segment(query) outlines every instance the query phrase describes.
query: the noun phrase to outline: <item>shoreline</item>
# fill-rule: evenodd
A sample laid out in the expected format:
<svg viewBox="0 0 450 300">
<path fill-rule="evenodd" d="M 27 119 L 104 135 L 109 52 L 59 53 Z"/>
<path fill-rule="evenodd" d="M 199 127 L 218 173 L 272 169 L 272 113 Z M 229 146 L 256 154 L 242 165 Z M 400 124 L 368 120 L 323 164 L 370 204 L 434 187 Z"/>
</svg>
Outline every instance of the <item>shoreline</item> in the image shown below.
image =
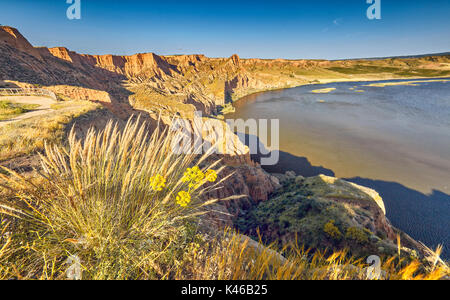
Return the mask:
<svg viewBox="0 0 450 300">
<path fill-rule="evenodd" d="M 432 82 L 438 80 L 436 81 L 450 82 L 450 77 L 429 77 L 425 78 L 411 78 L 403 79 L 405 78 L 385 79 L 371 81 L 367 81 L 365 78 L 354 81 L 343 80 L 339 81 L 332 81 L 325 83 L 320 83 L 321 84 L 344 83 L 362 83 L 360 82 L 366 83 L 393 82 L 391 81 L 404 82 L 410 82 L 418 80 L 428 81 Z M 237 102 L 243 100 L 247 97 L 252 96 L 258 95 L 269 92 L 276 91 L 282 91 L 296 88 L 300 87 L 304 87 L 311 86 L 312 88 L 319 83 L 313 84 L 300 85 L 295 87 L 270 90 L 262 91 L 250 94 L 239 99 L 234 102 Z M 434 190 L 427 188 L 421 188 L 417 190 L 425 194 L 431 194 Z M 223 115 L 225 119 L 231 115 L 232 115 L 236 112 L 231 112 Z M 318 162 L 314 162 L 318 165 L 322 165 L 322 162 Z M 345 178 L 347 176 L 341 176 L 341 178 Z M 258 118 L 258 116 L 254 116 L 254 118 Z M 414 186 L 408 186 L 411 188 Z M 316 94 L 319 96 L 321 94 Z M 376 87 L 378 86 L 373 86 Z M 268 172 L 271 173 L 273 172 Z M 418 187 L 413 187 L 416 188 Z"/>
<path fill-rule="evenodd" d="M 446 234 L 437 236 L 439 238 L 430 242 L 422 236 L 430 236 L 436 234 L 424 232 L 409 221 L 415 218 L 418 210 L 422 209 L 428 213 L 421 217 L 425 220 L 420 222 L 429 222 L 430 227 L 426 227 L 424 223 L 421 228 L 430 228 L 438 231 L 442 231 L 442 226 L 432 222 L 432 218 L 438 218 L 438 214 L 428 212 L 439 209 L 439 205 L 442 212 L 445 212 L 442 202 L 448 199 L 447 190 L 435 187 L 426 187 L 426 189 L 420 186 L 415 186 L 415 181 L 409 181 L 409 176 L 419 178 L 428 179 L 422 176 L 420 172 L 418 177 L 412 172 L 404 178 L 395 172 L 386 176 L 387 177 L 368 174 L 366 170 L 361 168 L 357 163 L 353 164 L 349 169 L 352 174 L 348 175 L 341 172 L 339 168 L 332 164 L 333 160 L 331 158 L 333 155 L 324 151 L 311 152 L 312 147 L 308 146 L 318 136 L 323 137 L 328 135 L 320 131 L 324 126 L 319 125 L 315 134 L 307 134 L 303 136 L 309 139 L 304 142 L 305 146 L 293 143 L 287 148 L 283 149 L 283 144 L 280 142 L 280 152 L 285 153 L 284 163 L 276 170 L 263 167 L 265 171 L 271 174 L 284 174 L 285 171 L 291 170 L 306 177 L 314 176 L 312 175 L 307 175 L 297 172 L 296 169 L 304 169 L 310 167 L 311 172 L 319 172 L 328 175 L 323 171 L 329 171 L 334 173 L 333 177 L 341 178 L 359 185 L 371 188 L 380 193 L 389 210 L 389 219 L 394 221 L 396 227 L 412 236 L 417 240 L 425 242 L 428 246 L 432 245 L 433 247 L 438 243 L 443 243 L 446 247 L 445 256 L 450 258 L 448 242 L 445 238 Z M 260 111 L 249 109 L 242 109 L 243 115 L 238 108 L 236 118 L 256 118 L 260 117 L 270 119 L 272 114 L 274 118 L 283 118 L 282 110 L 279 111 L 272 106 L 273 110 L 263 102 L 262 106 L 265 108 Z M 249 98 L 242 103 L 243 106 L 248 108 L 252 106 L 259 107 L 257 97 L 253 98 Z M 366 146 L 360 144 L 352 148 L 363 153 L 372 153 L 370 152 L 364 152 L 365 147 L 372 149 L 372 144 L 368 143 Z M 424 81 L 443 80 L 447 81 L 442 85 L 448 86 L 448 81 L 449 77 L 430 77 L 423 80 Z M 376 80 L 377 82 L 390 81 L 407 82 L 417 80 L 412 78 L 402 79 L 397 78 L 393 80 L 389 79 Z M 411 168 L 419 170 L 416 166 L 411 166 L 411 162 L 408 162 L 408 156 L 403 160 L 399 160 L 405 168 Z M 298 91 L 301 93 L 307 93 L 309 89 L 314 89 L 315 84 L 311 84 L 311 87 L 304 87 Z M 390 93 L 388 89 L 379 89 L 392 95 L 391 99 L 402 99 L 399 95 Z M 279 97 L 275 94 L 270 94 L 261 97 L 265 100 L 272 97 Z M 345 156 L 335 158 L 343 163 L 347 164 Z M 444 179 L 448 178 L 448 171 L 446 175 L 444 172 L 440 178 Z M 436 179 L 432 179 L 432 185 L 441 183 Z M 386 149 L 381 145 L 374 150 L 378 149 L 382 152 Z M 344 89 L 350 84 L 342 84 L 338 88 Z M 285 111 L 294 109 L 286 103 L 286 107 Z M 318 120 L 316 122 L 328 124 L 324 118 L 322 121 Z M 293 133 L 289 126 L 282 128 Z M 301 140 L 302 135 L 297 133 L 294 135 Z M 414 161 L 424 162 L 425 158 L 420 158 Z M 301 109 L 302 102 L 295 107 Z M 402 172 L 401 168 L 396 168 L 400 174 Z M 286 114 L 287 122 L 291 119 Z M 268 115 L 264 115 L 264 111 L 268 111 Z M 330 144 L 334 142 L 334 139 L 330 139 Z M 425 154 L 425 152 L 415 152 L 419 154 Z M 373 172 L 378 172 L 378 169 L 373 169 Z M 434 170 L 432 174 L 439 175 Z M 423 88 L 428 89 L 425 83 Z M 365 155 L 366 159 L 372 156 Z M 449 153 L 445 151 L 445 147 L 442 153 Z M 399 152 L 405 150 L 399 148 Z M 418 142 L 424 143 L 422 139 Z M 314 154 L 312 159 L 310 153 Z M 448 165 L 446 163 L 438 166 Z M 288 93 L 295 93 L 295 90 Z M 325 160 L 320 159 L 321 155 Z M 380 170 L 385 171 L 381 166 Z M 357 83 L 361 85 L 361 80 Z M 322 108 L 317 108 L 317 110 L 322 110 Z M 347 122 L 343 118 L 342 122 Z M 306 161 L 301 159 L 306 157 Z M 390 160 L 385 160 L 388 164 Z M 297 113 L 293 116 L 298 117 Z M 372 92 L 378 92 L 371 89 Z M 306 167 L 302 165 L 303 161 Z M 288 141 L 293 140 L 291 137 Z M 371 167 L 366 169 L 372 170 Z M 431 162 L 439 162 L 434 160 Z M 331 132 L 330 136 L 334 135 Z M 227 118 L 234 118 L 230 116 Z M 324 147 L 325 150 L 329 148 Z M 296 149 L 296 151 L 289 151 Z"/>
<path fill-rule="evenodd" d="M 353 82 L 357 83 L 366 82 L 371 82 L 375 83 L 377 82 L 398 80 L 399 81 L 408 81 L 423 80 L 427 79 L 432 80 L 439 80 L 450 79 L 450 77 L 417 77 L 409 78 L 397 77 L 393 78 L 389 77 L 389 78 L 378 79 L 362 78 L 356 78 L 349 79 L 345 78 L 341 79 L 324 79 L 323 81 L 316 83 L 311 82 L 309 83 L 296 85 L 291 87 L 278 88 L 270 89 L 263 90 L 249 93 L 229 103 L 233 104 L 244 99 L 245 98 L 252 95 L 256 95 L 262 93 L 276 91 L 281 91 L 294 88 L 308 86 L 321 85 L 335 83 L 349 83 Z M 220 114 L 219 115 L 225 116 L 230 113 Z M 317 80 L 319 79 L 314 79 Z"/>
</svg>

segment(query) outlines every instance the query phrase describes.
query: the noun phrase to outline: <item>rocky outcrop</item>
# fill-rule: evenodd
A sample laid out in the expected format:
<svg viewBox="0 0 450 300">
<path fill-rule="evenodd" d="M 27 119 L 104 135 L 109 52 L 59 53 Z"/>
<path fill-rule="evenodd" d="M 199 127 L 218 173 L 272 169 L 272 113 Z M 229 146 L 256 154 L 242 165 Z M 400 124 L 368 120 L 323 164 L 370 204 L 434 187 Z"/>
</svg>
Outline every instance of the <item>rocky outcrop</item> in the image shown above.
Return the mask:
<svg viewBox="0 0 450 300">
<path fill-rule="evenodd" d="M 62 47 L 56 47 L 54 48 L 49 48 L 48 52 L 55 57 L 71 63 L 77 67 L 82 67 L 88 65 L 93 67 L 102 69 L 125 76 L 129 78 L 144 76 L 144 77 L 163 76 L 163 74 L 170 75 L 177 71 L 175 66 L 171 65 L 163 58 L 153 53 L 149 53 L 137 54 L 129 56 L 103 55 L 93 55 L 79 54 Z M 41 47 L 40 51 L 44 53 L 46 49 Z"/>
<path fill-rule="evenodd" d="M 238 228 L 245 234 L 256 237 L 258 230 L 266 243 L 277 243 L 280 247 L 287 246 L 296 241 L 301 246 L 315 250 L 336 249 L 349 249 L 352 254 L 357 256 L 378 255 L 394 255 L 397 249 L 395 242 L 398 230 L 393 227 L 385 216 L 384 205 L 380 196 L 373 190 L 339 179 L 322 175 L 309 178 L 297 177 L 287 174 L 282 180 L 283 186 L 274 193 L 269 200 L 251 208 L 236 221 Z M 414 251 L 420 252 L 416 244 L 409 243 L 414 249 L 402 248 L 403 252 L 413 255 Z"/>
<path fill-rule="evenodd" d="M 314 196 L 324 199 L 329 199 L 337 202 L 351 205 L 352 207 L 364 210 L 370 213 L 370 218 L 359 217 L 359 219 L 354 221 L 373 232 L 381 232 L 389 238 L 393 240 L 395 239 L 396 235 L 391 225 L 386 217 L 385 218 L 386 212 L 384 202 L 380 196 L 375 190 L 336 178 L 323 175 L 318 176 L 305 179 L 302 183 L 302 187 L 313 193 Z"/>
<path fill-rule="evenodd" d="M 245 164 L 237 166 L 228 166 L 221 172 L 221 178 L 227 178 L 223 185 L 220 189 L 215 190 L 208 195 L 211 198 L 225 199 L 232 196 L 242 196 L 239 200 L 223 201 L 222 203 L 235 218 L 243 211 L 250 209 L 258 203 L 268 201 L 270 196 L 279 186 L 279 184 L 275 178 L 258 166 Z"/>
</svg>

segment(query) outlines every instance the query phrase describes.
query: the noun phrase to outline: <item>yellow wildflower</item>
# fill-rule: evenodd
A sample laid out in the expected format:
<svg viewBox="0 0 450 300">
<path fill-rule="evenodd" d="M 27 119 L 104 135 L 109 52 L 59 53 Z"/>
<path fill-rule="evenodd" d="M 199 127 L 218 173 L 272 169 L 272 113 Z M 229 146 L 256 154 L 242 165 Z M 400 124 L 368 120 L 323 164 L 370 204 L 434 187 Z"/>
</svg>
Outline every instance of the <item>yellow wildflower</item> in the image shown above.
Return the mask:
<svg viewBox="0 0 450 300">
<path fill-rule="evenodd" d="M 188 168 L 184 173 L 183 182 L 187 182 L 192 180 L 192 178 L 195 174 L 196 173 L 194 169 L 195 168 Z"/>
<path fill-rule="evenodd" d="M 184 173 L 183 182 L 200 182 L 205 178 L 205 174 L 202 172 L 198 166 L 194 166 L 193 168 L 188 168 L 186 172 Z"/>
<path fill-rule="evenodd" d="M 185 191 L 181 191 L 178 194 L 177 198 L 176 196 L 176 203 L 181 206 L 184 207 L 186 207 L 191 201 L 191 197 L 189 193 Z"/>
<path fill-rule="evenodd" d="M 150 178 L 150 184 L 151 188 L 155 191 L 162 191 L 165 186 L 166 180 L 165 178 L 158 174 L 159 175 L 154 176 Z"/>
<path fill-rule="evenodd" d="M 206 179 L 207 181 L 211 182 L 215 182 L 217 179 L 217 173 L 213 170 L 209 169 L 211 170 L 207 170 L 206 175 L 205 173 Z"/>
</svg>

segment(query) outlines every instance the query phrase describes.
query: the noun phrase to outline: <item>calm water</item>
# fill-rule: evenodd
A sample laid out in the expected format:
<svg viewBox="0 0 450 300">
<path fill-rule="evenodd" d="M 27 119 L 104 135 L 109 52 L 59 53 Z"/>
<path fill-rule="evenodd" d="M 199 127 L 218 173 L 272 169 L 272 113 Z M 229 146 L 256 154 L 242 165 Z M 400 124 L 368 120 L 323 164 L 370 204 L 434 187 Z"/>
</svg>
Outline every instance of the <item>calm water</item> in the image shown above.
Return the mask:
<svg viewBox="0 0 450 300">
<path fill-rule="evenodd" d="M 324 174 L 337 176 L 376 189 L 385 200 L 388 217 L 394 225 L 430 246 L 435 246 L 439 243 L 444 243 L 446 250 L 445 256 L 449 257 L 450 233 L 450 82 L 436 82 L 426 81 L 414 86 L 401 85 L 397 86 L 373 87 L 365 86 L 373 82 L 336 83 L 332 84 L 307 86 L 252 95 L 236 102 L 236 112 L 225 117 L 229 119 L 237 118 L 248 119 L 280 119 L 280 161 L 278 165 L 265 168 L 271 172 L 281 172 L 292 170 L 305 176 Z M 337 88 L 328 94 L 315 94 L 311 91 L 325 88 Z M 260 136 L 262 144 L 271 146 L 264 138 Z"/>
</svg>

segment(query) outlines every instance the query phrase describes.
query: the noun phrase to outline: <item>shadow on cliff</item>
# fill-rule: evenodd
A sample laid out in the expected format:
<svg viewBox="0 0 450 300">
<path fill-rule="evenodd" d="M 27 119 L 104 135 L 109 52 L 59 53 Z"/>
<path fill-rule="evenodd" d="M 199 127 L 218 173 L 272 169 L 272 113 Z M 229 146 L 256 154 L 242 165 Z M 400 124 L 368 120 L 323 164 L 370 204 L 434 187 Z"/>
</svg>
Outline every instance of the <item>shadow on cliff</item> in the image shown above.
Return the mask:
<svg viewBox="0 0 450 300">
<path fill-rule="evenodd" d="M 439 244 L 443 244 L 444 248 L 442 256 L 447 259 L 450 258 L 450 195 L 446 194 L 441 191 L 435 190 L 430 194 L 425 194 L 395 182 L 384 181 L 358 177 L 344 179 L 357 184 L 371 188 L 377 191 L 383 199 L 385 204 L 388 218 L 394 226 L 405 232 L 415 239 L 434 249 Z M 284 173 L 287 171 L 295 171 L 297 175 L 301 175 L 307 177 L 316 176 L 322 174 L 330 176 L 335 176 L 335 172 L 324 167 L 313 166 L 306 157 L 300 157 L 279 150 L 279 160 L 277 164 L 272 166 L 262 166 L 263 169 L 271 173 Z M 263 155 L 268 152 L 258 138 L 258 147 L 257 152 L 253 149 L 252 159 L 260 164 L 262 157 L 268 157 L 274 153 Z M 249 138 L 255 136 L 245 135 L 245 143 L 249 146 Z"/>
</svg>

